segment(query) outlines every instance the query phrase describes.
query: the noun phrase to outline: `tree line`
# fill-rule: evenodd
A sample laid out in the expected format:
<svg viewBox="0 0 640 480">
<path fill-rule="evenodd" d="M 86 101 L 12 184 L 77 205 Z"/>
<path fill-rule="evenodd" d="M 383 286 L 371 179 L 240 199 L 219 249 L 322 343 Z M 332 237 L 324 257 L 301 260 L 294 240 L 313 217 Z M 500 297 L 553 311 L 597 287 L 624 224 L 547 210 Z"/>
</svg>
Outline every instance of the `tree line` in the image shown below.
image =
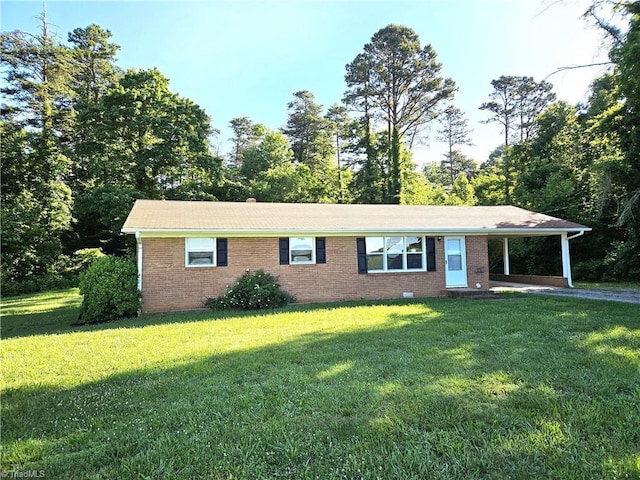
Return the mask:
<svg viewBox="0 0 640 480">
<path fill-rule="evenodd" d="M 194 102 L 170 91 L 168 79 L 157 69 L 122 71 L 117 65 L 118 45 L 111 40 L 111 32 L 97 25 L 74 29 L 64 42 L 52 35 L 43 15 L 38 33 L 2 32 L 3 104 L 0 119 L 2 142 L 2 287 L 55 276 L 73 264 L 74 252 L 100 247 L 106 254 L 131 254 L 132 242 L 119 231 L 136 198 L 226 201 L 243 201 L 250 196 L 262 201 L 475 205 L 512 204 L 593 226 L 588 238 L 575 240 L 576 278 L 638 278 L 640 272 L 640 168 L 639 105 L 640 1 L 623 4 L 624 29 L 606 23 L 598 15 L 600 4 L 595 2 L 587 14 L 607 33 L 613 69 L 593 82 L 588 102 L 574 106 L 556 100 L 552 84 L 525 76 L 503 76 L 491 82 L 492 94 L 479 108 L 487 113 L 486 121 L 500 124 L 503 134 L 491 156 L 481 163 L 462 154 L 461 147 L 471 144 L 471 130 L 463 112 L 454 105 L 456 82 L 441 75 L 442 67 L 432 46 L 422 45 L 417 34 L 407 26 L 389 25 L 376 32 L 362 50 L 346 67 L 344 98 L 325 109 L 308 90 L 296 91 L 287 105 L 287 124 L 276 130 L 245 117 L 231 118 L 230 152 L 222 155 L 212 146 L 217 134 L 210 117 Z M 548 259 L 549 239 L 531 239 L 516 245 L 513 260 L 524 273 L 548 273 L 556 267 Z M 411 150 L 424 138 L 428 124 L 447 146 L 440 163 L 419 168 L 412 160 Z"/>
</svg>

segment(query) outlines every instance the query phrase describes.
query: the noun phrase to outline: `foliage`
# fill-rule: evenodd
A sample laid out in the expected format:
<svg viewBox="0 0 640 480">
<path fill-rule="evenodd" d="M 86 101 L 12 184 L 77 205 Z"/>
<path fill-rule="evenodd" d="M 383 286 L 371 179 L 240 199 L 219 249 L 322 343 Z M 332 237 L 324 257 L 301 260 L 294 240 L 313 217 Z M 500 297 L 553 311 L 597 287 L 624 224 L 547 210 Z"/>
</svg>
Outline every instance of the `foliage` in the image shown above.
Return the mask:
<svg viewBox="0 0 640 480">
<path fill-rule="evenodd" d="M 131 188 L 124 188 L 113 185 L 105 185 L 95 187 L 76 197 L 74 205 L 74 216 L 77 222 L 75 230 L 81 239 L 79 243 L 83 245 L 101 246 L 107 254 L 122 254 L 128 252 L 127 243 L 131 238 L 121 233 L 121 229 L 128 214 L 136 199 L 145 198 L 143 193 Z"/>
<path fill-rule="evenodd" d="M 222 296 L 214 298 L 210 298 L 205 301 L 205 306 L 217 310 L 255 310 L 276 308 L 285 306 L 294 301 L 294 297 L 287 293 L 281 290 L 277 278 L 261 269 L 254 272 L 247 271 L 235 284 L 228 289 L 226 294 Z"/>
<path fill-rule="evenodd" d="M 237 117 L 230 120 L 229 124 L 234 134 L 232 140 L 232 151 L 229 156 L 230 163 L 233 167 L 238 168 L 244 164 L 244 150 L 249 147 L 255 144 L 259 136 L 263 126 L 254 124 L 250 118 L 246 117 Z"/>
<path fill-rule="evenodd" d="M 213 132 L 209 118 L 204 111 L 190 100 L 169 91 L 169 81 L 156 69 L 125 72 L 114 87 L 101 97 L 97 104 L 89 107 L 79 113 L 79 120 L 92 127 L 93 135 L 89 142 L 81 143 L 78 148 L 87 158 L 85 182 L 96 180 L 103 184 L 109 184 L 142 192 L 146 198 L 161 198 L 165 192 L 188 180 L 207 182 L 219 179 L 221 162 L 209 152 L 208 138 Z"/>
<path fill-rule="evenodd" d="M 510 145 L 515 138 L 520 142 L 528 140 L 535 128 L 534 120 L 545 108 L 555 100 L 556 96 L 552 91 L 553 85 L 546 81 L 536 82 L 532 77 L 522 76 L 503 76 L 490 82 L 494 90 L 490 95 L 490 101 L 484 103 L 480 106 L 480 110 L 486 110 L 493 115 L 486 121 L 501 124 L 504 134 L 504 146 Z"/>
<path fill-rule="evenodd" d="M 322 106 L 316 103 L 313 94 L 305 89 L 294 93 L 294 99 L 287 105 L 288 115 L 287 126 L 282 130 L 290 141 L 294 162 L 307 165 L 313 170 L 320 170 L 327 167 L 333 155 L 333 148 L 330 123 L 322 116 Z"/>
<path fill-rule="evenodd" d="M 253 140 L 250 145 L 241 148 L 240 152 L 241 158 L 241 165 L 238 171 L 242 177 L 250 182 L 256 179 L 260 174 L 265 172 L 272 168 L 278 167 L 287 163 L 292 163 L 293 157 L 293 152 L 287 139 L 283 133 L 269 129 L 261 125 L 255 128 Z"/>
<path fill-rule="evenodd" d="M 464 145 L 472 145 L 470 134 L 473 131 L 468 127 L 468 123 L 462 111 L 451 104 L 438 119 L 439 127 L 437 140 L 446 142 L 448 146 L 448 150 L 442 163 L 442 168 L 448 168 L 450 184 L 451 186 L 460 172 L 469 168 L 471 163 L 456 147 Z"/>
<path fill-rule="evenodd" d="M 110 41 L 112 33 L 95 24 L 92 24 L 85 28 L 76 28 L 68 36 L 68 40 L 72 45 L 71 53 L 72 77 L 72 87 L 76 95 L 76 103 L 81 106 L 97 104 L 99 99 L 114 85 L 121 71 L 115 66 L 117 52 L 120 47 Z"/>
<path fill-rule="evenodd" d="M 2 281 L 22 283 L 34 276 L 53 275 L 51 266 L 62 252 L 61 236 L 70 229 L 71 191 L 61 178 L 69 172 L 68 150 L 64 142 L 71 124 L 71 116 L 68 111 L 69 53 L 57 44 L 55 37 L 50 35 L 46 22 L 42 19 L 42 27 L 36 35 L 19 32 L 1 33 L 0 38 L 2 49 L 1 64 L 5 82 L 0 90 L 8 102 L 3 103 L 0 119 L 0 132 L 3 144 L 0 153 L 1 176 L 0 211 L 2 219 Z"/>
<path fill-rule="evenodd" d="M 589 11 L 610 40 L 613 69 L 593 82 L 590 99 L 578 106 L 557 102 L 550 83 L 525 76 L 501 76 L 491 82 L 493 92 L 480 108 L 505 130 L 502 143 L 480 167 L 458 149 L 471 141 L 465 114 L 450 104 L 455 88 L 453 81 L 444 77 L 433 47 L 423 44 L 411 28 L 391 24 L 377 31 L 346 67 L 343 101 L 324 110 L 309 90 L 296 91 L 286 108 L 287 124 L 278 132 L 243 116 L 230 120 L 232 151 L 222 156 L 210 145 L 217 132 L 209 116 L 194 102 L 171 91 L 168 79 L 156 69 L 122 71 L 117 65 L 119 48 L 110 31 L 94 24 L 71 31 L 65 45 L 52 33 L 43 14 L 36 32 L 1 32 L 3 82 L 1 89 L 6 101 L 0 114 L 1 156 L 0 214 L 2 218 L 1 277 L 5 294 L 75 284 L 68 266 L 74 263 L 72 251 L 97 246 L 109 254 L 132 254 L 133 240 L 119 231 L 134 199 L 149 198 L 212 201 L 243 201 L 248 197 L 275 202 L 308 202 L 517 205 L 593 227 L 587 236 L 571 241 L 575 278 L 637 278 L 640 274 L 640 74 L 640 1 L 623 2 L 614 9 L 615 22 L 598 17 L 598 9 L 612 4 L 607 0 L 595 0 Z M 433 120 L 438 121 L 438 138 L 448 143 L 448 151 L 438 165 L 429 165 L 419 174 L 410 154 Z M 545 244 L 536 239 L 521 247 L 524 269 L 546 268 Z"/>
<path fill-rule="evenodd" d="M 365 132 L 367 136 L 367 163 L 371 164 L 372 159 L 370 131 L 373 114 L 379 115 L 385 124 L 387 137 L 384 157 L 386 164 L 383 168 L 389 181 L 388 188 L 384 193 L 383 203 L 400 203 L 405 171 L 402 150 L 404 141 L 417 137 L 424 126 L 437 116 L 439 103 L 453 96 L 455 82 L 440 75 L 441 66 L 431 45 L 421 46 L 418 35 L 410 28 L 398 25 L 389 25 L 374 34 L 370 42 L 364 46 L 364 52 L 358 55 L 347 68 L 347 83 L 350 88 L 345 97 L 350 103 L 361 106 L 365 111 Z"/>
<path fill-rule="evenodd" d="M 140 308 L 140 295 L 137 285 L 137 267 L 134 259 L 105 256 L 96 259 L 86 271 L 81 274 L 79 286 L 83 300 L 80 310 L 79 323 L 98 323 L 112 321 L 137 315 Z"/>
</svg>

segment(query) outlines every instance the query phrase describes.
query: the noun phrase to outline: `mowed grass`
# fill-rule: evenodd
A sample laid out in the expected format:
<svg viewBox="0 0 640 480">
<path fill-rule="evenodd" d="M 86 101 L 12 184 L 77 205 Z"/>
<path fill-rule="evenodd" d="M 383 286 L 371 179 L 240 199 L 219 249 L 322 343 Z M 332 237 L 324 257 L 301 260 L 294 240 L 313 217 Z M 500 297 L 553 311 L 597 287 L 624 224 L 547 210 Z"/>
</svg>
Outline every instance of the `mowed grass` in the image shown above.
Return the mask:
<svg viewBox="0 0 640 480">
<path fill-rule="evenodd" d="M 524 478 L 640 478 L 640 315 L 638 305 L 510 294 L 488 301 L 436 299 L 367 304 L 306 306 L 261 314 L 216 314 L 209 312 L 149 316 L 103 325 L 71 327 L 77 315 L 78 292 L 68 290 L 49 297 L 25 297 L 4 302 L 2 325 L 2 472 L 38 471 L 53 479 L 174 478 L 240 479 L 249 478 L 331 479 Z"/>
</svg>

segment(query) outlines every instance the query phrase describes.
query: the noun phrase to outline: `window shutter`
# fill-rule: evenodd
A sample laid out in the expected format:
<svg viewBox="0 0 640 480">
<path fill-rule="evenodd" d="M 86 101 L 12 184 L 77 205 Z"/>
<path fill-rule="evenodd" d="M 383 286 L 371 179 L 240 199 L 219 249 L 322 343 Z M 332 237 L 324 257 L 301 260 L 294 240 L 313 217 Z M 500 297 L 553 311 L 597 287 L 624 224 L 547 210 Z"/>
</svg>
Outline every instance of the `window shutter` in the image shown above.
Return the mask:
<svg viewBox="0 0 640 480">
<path fill-rule="evenodd" d="M 219 238 L 216 240 L 217 260 L 217 266 L 228 266 L 227 242 L 227 238 Z"/>
<path fill-rule="evenodd" d="M 426 237 L 426 255 L 427 271 L 436 271 L 436 265 L 435 242 L 435 237 Z"/>
<path fill-rule="evenodd" d="M 357 251 L 357 255 L 358 273 L 363 274 L 367 273 L 366 250 L 366 245 L 364 236 L 356 238 Z"/>
<path fill-rule="evenodd" d="M 321 264 L 326 264 L 326 242 L 325 237 L 316 237 L 316 263 Z"/>
<path fill-rule="evenodd" d="M 279 260 L 280 265 L 289 265 L 289 238 L 285 237 L 279 239 Z"/>
</svg>

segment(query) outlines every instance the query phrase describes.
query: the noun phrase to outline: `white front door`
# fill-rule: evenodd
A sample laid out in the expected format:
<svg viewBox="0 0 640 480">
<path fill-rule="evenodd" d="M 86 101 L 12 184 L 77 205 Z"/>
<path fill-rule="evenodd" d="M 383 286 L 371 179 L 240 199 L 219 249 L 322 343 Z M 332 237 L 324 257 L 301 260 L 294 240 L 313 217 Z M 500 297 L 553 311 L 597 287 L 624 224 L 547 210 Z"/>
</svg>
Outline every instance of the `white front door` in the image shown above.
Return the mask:
<svg viewBox="0 0 640 480">
<path fill-rule="evenodd" d="M 445 237 L 445 263 L 446 287 L 467 287 L 466 253 L 465 248 L 465 237 Z"/>
</svg>

